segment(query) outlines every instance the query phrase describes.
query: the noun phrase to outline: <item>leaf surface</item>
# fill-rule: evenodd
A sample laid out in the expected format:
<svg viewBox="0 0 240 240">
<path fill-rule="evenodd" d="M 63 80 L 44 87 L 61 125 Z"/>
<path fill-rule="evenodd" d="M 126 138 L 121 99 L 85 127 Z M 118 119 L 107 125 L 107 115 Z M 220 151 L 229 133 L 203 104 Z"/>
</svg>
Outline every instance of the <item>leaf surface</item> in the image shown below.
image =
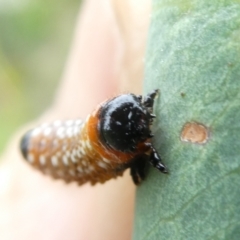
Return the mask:
<svg viewBox="0 0 240 240">
<path fill-rule="evenodd" d="M 156 169 L 150 168 L 147 178 L 137 190 L 137 205 L 136 210 L 134 240 L 142 240 L 217 239 L 240 239 L 240 96 L 240 2 L 231 0 L 227 1 L 219 0 L 208 1 L 186 0 L 153 0 L 152 19 L 146 60 L 145 83 L 145 94 L 153 89 L 160 88 L 160 95 L 155 104 L 155 113 L 158 117 L 153 126 L 154 138 L 154 144 L 168 167 L 170 174 L 166 175 L 159 173 Z M 189 122 L 195 122 L 203 124 L 209 132 L 209 138 L 206 144 L 196 144 L 181 141 L 181 132 L 184 125 Z"/>
</svg>

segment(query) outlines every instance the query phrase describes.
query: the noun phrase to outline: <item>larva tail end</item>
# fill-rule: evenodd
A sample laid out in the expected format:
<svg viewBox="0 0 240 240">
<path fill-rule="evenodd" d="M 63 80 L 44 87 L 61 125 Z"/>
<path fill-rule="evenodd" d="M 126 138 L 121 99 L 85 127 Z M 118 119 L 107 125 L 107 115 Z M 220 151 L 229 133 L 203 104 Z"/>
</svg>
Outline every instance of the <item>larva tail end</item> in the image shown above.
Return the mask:
<svg viewBox="0 0 240 240">
<path fill-rule="evenodd" d="M 31 130 L 29 131 L 25 134 L 24 135 L 21 140 L 20 143 L 20 148 L 22 155 L 26 160 L 28 155 L 29 144 L 31 132 Z"/>
</svg>

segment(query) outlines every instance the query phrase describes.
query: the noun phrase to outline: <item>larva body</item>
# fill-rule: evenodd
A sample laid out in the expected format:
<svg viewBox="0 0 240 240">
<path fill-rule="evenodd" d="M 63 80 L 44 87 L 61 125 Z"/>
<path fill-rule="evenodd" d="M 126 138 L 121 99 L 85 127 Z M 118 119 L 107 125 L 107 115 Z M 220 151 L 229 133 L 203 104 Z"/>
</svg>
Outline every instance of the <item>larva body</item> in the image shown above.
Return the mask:
<svg viewBox="0 0 240 240">
<path fill-rule="evenodd" d="M 166 173 L 167 171 L 158 154 L 151 143 L 151 135 L 150 126 L 154 117 L 152 113 L 152 109 L 157 90 L 147 95 L 144 100 L 139 96 L 132 94 L 123 94 L 106 101 L 97 107 L 94 112 L 87 117 L 86 121 L 82 122 L 81 120 L 57 121 L 50 124 L 44 124 L 26 133 L 21 140 L 21 150 L 24 157 L 31 165 L 46 174 L 65 180 L 66 182 L 75 181 L 80 185 L 89 182 L 93 184 L 98 182 L 103 183 L 108 180 L 122 175 L 127 168 L 131 168 L 131 173 L 133 180 L 137 185 L 144 177 L 144 169 L 146 161 L 148 161 L 162 172 Z"/>
</svg>

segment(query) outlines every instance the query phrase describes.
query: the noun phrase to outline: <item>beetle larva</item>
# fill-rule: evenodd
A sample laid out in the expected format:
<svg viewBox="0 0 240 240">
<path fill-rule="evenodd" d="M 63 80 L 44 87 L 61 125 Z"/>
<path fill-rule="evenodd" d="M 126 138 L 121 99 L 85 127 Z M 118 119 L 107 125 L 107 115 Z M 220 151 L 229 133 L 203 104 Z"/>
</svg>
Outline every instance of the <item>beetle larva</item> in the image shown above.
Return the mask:
<svg viewBox="0 0 240 240">
<path fill-rule="evenodd" d="M 152 113 L 155 96 L 157 95 L 158 89 L 147 95 L 145 98 L 131 94 L 123 94 L 106 101 L 97 107 L 95 111 L 87 117 L 86 121 L 77 120 L 61 121 L 56 121 L 50 124 L 44 124 L 26 133 L 21 140 L 21 150 L 24 157 L 31 165 L 46 174 L 65 180 L 66 182 L 75 181 L 81 185 L 87 182 L 94 184 L 98 182 L 103 183 L 108 180 L 122 175 L 127 168 L 130 168 L 132 178 L 135 184 L 139 184 L 144 178 L 144 170 L 146 162 L 149 161 L 152 165 L 163 173 L 167 173 L 167 170 L 156 150 L 151 143 L 152 134 L 150 128 L 155 116 Z"/>
</svg>

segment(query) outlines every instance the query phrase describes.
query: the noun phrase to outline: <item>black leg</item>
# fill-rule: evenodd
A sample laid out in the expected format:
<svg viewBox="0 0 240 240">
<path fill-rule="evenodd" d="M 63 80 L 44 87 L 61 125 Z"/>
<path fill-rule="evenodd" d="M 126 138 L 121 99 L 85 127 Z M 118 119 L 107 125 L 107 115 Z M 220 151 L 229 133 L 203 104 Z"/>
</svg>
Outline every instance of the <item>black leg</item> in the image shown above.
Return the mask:
<svg viewBox="0 0 240 240">
<path fill-rule="evenodd" d="M 145 177 L 145 170 L 147 160 L 147 156 L 143 155 L 144 156 L 139 156 L 139 157 L 135 159 L 130 169 L 130 173 L 132 177 L 133 181 L 136 185 L 139 185 Z"/>
<path fill-rule="evenodd" d="M 144 97 L 144 99 L 143 103 L 145 107 L 153 109 L 151 108 L 153 108 L 154 100 L 159 91 L 158 89 L 155 90 L 152 92 L 146 95 L 148 96 Z"/>
<path fill-rule="evenodd" d="M 150 164 L 154 166 L 156 168 L 163 173 L 168 173 L 168 171 L 166 167 L 163 163 L 161 159 L 161 158 L 157 152 L 155 148 L 151 147 L 151 151 L 152 149 L 149 160 Z"/>
</svg>

